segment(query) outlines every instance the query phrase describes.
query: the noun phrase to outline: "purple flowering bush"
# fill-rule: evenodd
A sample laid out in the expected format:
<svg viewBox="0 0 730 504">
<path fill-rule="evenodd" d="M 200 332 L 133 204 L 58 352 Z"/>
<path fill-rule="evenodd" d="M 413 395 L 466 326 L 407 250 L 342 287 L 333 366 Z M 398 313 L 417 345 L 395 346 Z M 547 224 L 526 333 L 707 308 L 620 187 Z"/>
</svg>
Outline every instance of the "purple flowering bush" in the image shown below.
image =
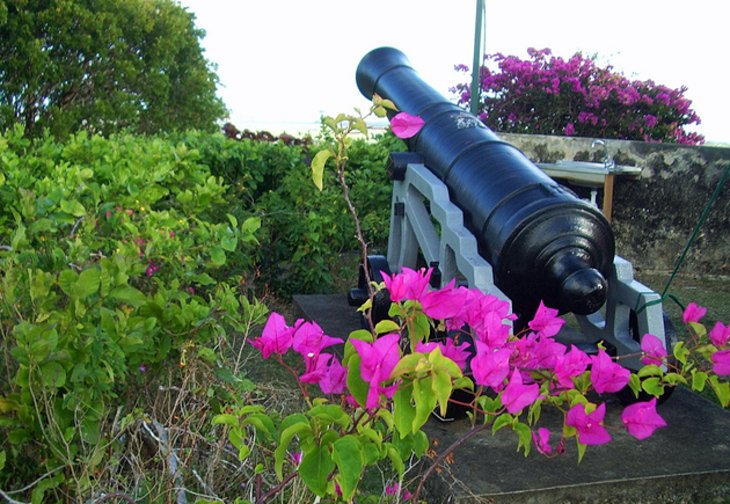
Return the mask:
<svg viewBox="0 0 730 504">
<path fill-rule="evenodd" d="M 684 96 L 687 88 L 672 89 L 649 80 L 632 80 L 614 70 L 611 66 L 599 67 L 594 59 L 578 53 L 566 60 L 552 55 L 550 49 L 537 50 L 530 47 L 527 60 L 498 53 L 485 56 L 485 64 L 481 69 L 480 118 L 491 128 L 502 132 L 610 138 L 695 145 L 704 143 L 704 136 L 684 130 L 687 125 L 700 124 L 700 119 L 691 107 L 691 101 Z M 456 94 L 459 104 L 469 105 L 470 83 L 459 83 L 450 90 Z M 456 70 L 469 73 L 469 67 L 457 64 Z"/>
</svg>

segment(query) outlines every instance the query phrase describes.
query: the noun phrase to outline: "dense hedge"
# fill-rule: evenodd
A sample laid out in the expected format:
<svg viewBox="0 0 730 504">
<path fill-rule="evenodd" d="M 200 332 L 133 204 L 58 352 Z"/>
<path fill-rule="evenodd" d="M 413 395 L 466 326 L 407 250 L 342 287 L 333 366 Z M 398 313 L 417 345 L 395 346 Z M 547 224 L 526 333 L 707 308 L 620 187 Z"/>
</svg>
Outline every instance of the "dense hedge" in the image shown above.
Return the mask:
<svg viewBox="0 0 730 504">
<path fill-rule="evenodd" d="M 313 187 L 308 162 L 316 147 L 289 146 L 193 132 L 163 138 L 120 135 L 105 138 L 79 133 L 62 143 L 49 138 L 29 141 L 20 128 L 0 135 L 0 491 L 20 489 L 43 476 L 42 482 L 17 496 L 39 501 L 52 490 L 56 499 L 87 500 L 95 493 L 113 491 L 108 482 L 152 492 L 161 481 L 156 475 L 141 483 L 129 474 L 152 469 L 120 465 L 130 450 L 130 426 L 150 428 L 165 411 L 168 430 L 184 420 L 182 445 L 219 437 L 209 419 L 226 403 L 244 400 L 252 385 L 240 354 L 241 343 L 260 322 L 267 309 L 256 300 L 273 292 L 280 294 L 328 290 L 331 266 L 341 252 L 356 249 L 353 227 L 334 182 L 321 194 Z M 368 239 L 378 245 L 386 240 L 390 185 L 385 176 L 385 156 L 395 140 L 386 138 L 374 143 L 357 142 L 353 149 L 350 171 L 355 202 L 361 209 Z M 189 465 L 205 467 L 206 452 L 190 453 Z M 190 400 L 195 405 L 193 418 L 177 411 Z M 178 399 L 161 401 L 160 390 L 177 391 Z M 208 468 L 209 477 L 216 478 L 216 468 Z"/>
</svg>

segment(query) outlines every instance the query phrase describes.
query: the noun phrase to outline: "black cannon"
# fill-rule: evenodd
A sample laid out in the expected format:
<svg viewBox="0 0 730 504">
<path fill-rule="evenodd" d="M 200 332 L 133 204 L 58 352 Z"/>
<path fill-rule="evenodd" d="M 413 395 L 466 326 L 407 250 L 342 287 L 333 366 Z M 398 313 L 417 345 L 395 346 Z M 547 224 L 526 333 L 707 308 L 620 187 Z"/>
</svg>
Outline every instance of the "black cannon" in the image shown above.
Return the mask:
<svg viewBox="0 0 730 504">
<path fill-rule="evenodd" d="M 398 109 L 421 117 L 426 123 L 418 134 L 407 141 L 410 153 L 392 153 L 389 162 L 393 193 L 387 257 L 371 255 L 361 269 L 359 285 L 349 293 L 350 305 L 359 306 L 367 297 L 366 271 L 377 281 L 380 271 L 395 272 L 406 266 L 416 268 L 421 264 L 435 266 L 432 287 L 439 287 L 453 279 L 509 301 L 518 317 L 514 329 L 522 328 L 531 319 L 542 299 L 549 306 L 574 315 L 581 331 L 565 337 L 586 350 L 595 352 L 597 343 L 602 341 L 629 369 L 640 369 L 640 338 L 650 332 L 671 348 L 674 333 L 662 310 L 661 296 L 634 279 L 632 265 L 616 255 L 612 228 L 597 208 L 582 200 L 542 172 L 523 153 L 488 129 L 480 120 L 445 99 L 419 77 L 402 52 L 392 48 L 377 48 L 366 55 L 357 67 L 357 86 L 369 100 L 375 93 L 394 102 Z M 376 295 L 372 318 L 387 317 L 387 298 L 379 303 Z"/>
<path fill-rule="evenodd" d="M 512 301 L 515 312 L 523 316 L 531 316 L 540 301 L 563 312 L 590 314 L 599 309 L 606 301 L 607 281 L 614 258 L 614 237 L 609 224 L 600 212 L 546 175 L 515 147 L 503 141 L 480 121 L 443 97 L 421 79 L 402 52 L 388 47 L 373 50 L 362 59 L 357 69 L 357 84 L 362 94 L 371 99 L 374 94 L 392 100 L 399 109 L 424 119 L 425 125 L 418 135 L 408 141 L 409 150 L 420 155 L 423 164 L 447 186 L 450 198 L 464 213 L 465 225 L 477 238 L 479 252 L 494 268 L 494 282 Z"/>
</svg>

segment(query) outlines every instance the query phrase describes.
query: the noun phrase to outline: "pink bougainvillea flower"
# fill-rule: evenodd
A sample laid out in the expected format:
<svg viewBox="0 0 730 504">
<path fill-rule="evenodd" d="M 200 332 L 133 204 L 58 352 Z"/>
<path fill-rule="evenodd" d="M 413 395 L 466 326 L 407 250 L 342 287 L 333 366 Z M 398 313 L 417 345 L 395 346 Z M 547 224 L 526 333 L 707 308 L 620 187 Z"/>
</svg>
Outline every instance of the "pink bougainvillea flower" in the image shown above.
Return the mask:
<svg viewBox="0 0 730 504">
<path fill-rule="evenodd" d="M 711 357 L 713 364 L 713 372 L 720 376 L 726 376 L 730 375 L 730 349 L 715 352 Z"/>
<path fill-rule="evenodd" d="M 561 387 L 569 389 L 575 387 L 572 378 L 578 376 L 584 372 L 590 363 L 590 358 L 581 350 L 574 345 L 571 345 L 571 349 L 566 353 L 557 361 L 553 371 Z"/>
<path fill-rule="evenodd" d="M 311 356 L 305 358 L 305 372 L 299 377 L 299 381 L 306 383 L 319 383 L 322 379 L 327 369 L 328 362 L 332 359 L 332 354 L 326 353 L 321 353 L 316 355 L 312 354 Z"/>
<path fill-rule="evenodd" d="M 342 339 L 332 337 L 325 335 L 321 327 L 315 322 L 304 322 L 296 327 L 292 337 L 292 347 L 294 351 L 306 358 L 318 355 L 323 349 L 336 344 L 343 343 Z"/>
<path fill-rule="evenodd" d="M 564 357 L 566 348 L 563 344 L 555 341 L 550 337 L 538 337 L 534 347 L 535 369 L 541 369 L 553 371 L 558 364 L 559 361 Z"/>
<path fill-rule="evenodd" d="M 464 300 L 467 289 L 463 287 L 455 287 L 455 280 L 453 280 L 441 289 L 430 291 L 426 291 L 418 298 L 422 306 L 423 312 L 434 320 L 443 320 L 453 318 L 458 316 L 464 308 Z"/>
<path fill-rule="evenodd" d="M 337 358 L 334 355 L 331 362 L 322 375 L 319 381 L 319 386 L 323 393 L 328 394 L 340 394 L 344 392 L 346 385 L 347 371 L 341 364 Z"/>
<path fill-rule="evenodd" d="M 641 349 L 644 355 L 641 359 L 641 362 L 646 365 L 654 364 L 661 366 L 667 356 L 667 351 L 659 338 L 651 334 L 645 334 L 641 341 Z"/>
<path fill-rule="evenodd" d="M 656 411 L 657 398 L 653 398 L 649 401 L 645 402 L 638 402 L 628 406 L 624 409 L 621 415 L 621 419 L 628 432 L 637 439 L 642 440 L 652 435 L 657 428 L 665 427 L 667 425 L 665 421 Z"/>
<path fill-rule="evenodd" d="M 519 370 L 515 368 L 509 381 L 502 394 L 502 403 L 510 414 L 514 414 L 518 413 L 528 406 L 534 403 L 539 394 L 539 386 L 535 383 L 526 385 L 523 383 L 522 376 Z"/>
<path fill-rule="evenodd" d="M 722 322 L 717 322 L 713 328 L 709 332 L 709 336 L 710 340 L 714 345 L 718 347 L 722 347 L 728 345 L 730 338 L 730 325 L 726 326 L 721 323 Z"/>
<path fill-rule="evenodd" d="M 390 121 L 392 131 L 398 138 L 407 139 L 416 135 L 421 130 L 425 123 L 421 117 L 412 115 L 405 112 L 399 112 Z"/>
<path fill-rule="evenodd" d="M 490 347 L 479 340 L 475 341 L 476 349 L 476 354 L 471 363 L 471 370 L 476 384 L 481 385 L 488 386 L 496 390 L 501 390 L 504 379 L 509 375 L 509 361 L 512 351 L 506 348 L 498 349 Z"/>
<path fill-rule="evenodd" d="M 602 403 L 591 413 L 587 415 L 584 404 L 578 403 L 569 410 L 566 416 L 566 425 L 574 427 L 576 429 L 579 442 L 586 445 L 598 445 L 608 443 L 611 439 L 610 435 L 603 425 L 605 413 L 605 403 Z"/>
<path fill-rule="evenodd" d="M 538 452 L 544 455 L 549 455 L 552 453 L 553 449 L 549 442 L 550 434 L 551 434 L 549 429 L 542 427 L 535 431 L 532 432 L 532 438 L 536 448 Z"/>
<path fill-rule="evenodd" d="M 528 324 L 531 330 L 542 336 L 549 337 L 555 336 L 559 332 L 565 321 L 558 317 L 558 310 L 546 307 L 541 301 L 533 319 Z"/>
<path fill-rule="evenodd" d="M 511 325 L 504 323 L 504 317 L 501 317 L 499 313 L 495 311 L 488 311 L 483 313 L 482 318 L 473 327 L 477 337 L 479 339 L 491 347 L 501 347 L 505 345 L 509 337 L 511 329 Z"/>
<path fill-rule="evenodd" d="M 590 356 L 591 364 L 591 381 L 595 389 L 598 393 L 602 393 L 606 392 L 611 393 L 620 391 L 628 384 L 630 376 L 630 371 L 615 363 L 611 357 L 603 350 L 599 349 L 598 354 Z"/>
<path fill-rule="evenodd" d="M 391 276 L 385 273 L 381 272 L 385 284 L 390 294 L 391 301 L 395 302 L 399 302 L 407 299 L 410 300 L 420 299 L 427 291 L 432 273 L 431 269 L 426 270 L 422 268 L 418 271 L 416 271 L 407 267 L 403 267 L 400 273 L 394 274 Z"/>
<path fill-rule="evenodd" d="M 284 355 L 292 345 L 292 336 L 295 328 L 287 326 L 284 318 L 280 313 L 273 312 L 269 317 L 259 338 L 250 341 L 250 344 L 260 350 L 264 359 L 266 359 L 272 354 Z"/>
<path fill-rule="evenodd" d="M 354 339 L 350 339 L 361 359 L 361 378 L 370 385 L 366 402 L 366 407 L 371 410 L 378 406 L 381 394 L 389 395 L 396 391 L 390 387 L 383 387 L 382 383 L 389 379 L 391 373 L 400 359 L 400 351 L 399 347 L 400 335 L 394 333 L 382 336 L 372 343 Z"/>
<path fill-rule="evenodd" d="M 683 322 L 686 324 L 690 322 L 698 322 L 706 315 L 707 309 L 692 302 L 688 304 L 683 313 Z"/>
</svg>

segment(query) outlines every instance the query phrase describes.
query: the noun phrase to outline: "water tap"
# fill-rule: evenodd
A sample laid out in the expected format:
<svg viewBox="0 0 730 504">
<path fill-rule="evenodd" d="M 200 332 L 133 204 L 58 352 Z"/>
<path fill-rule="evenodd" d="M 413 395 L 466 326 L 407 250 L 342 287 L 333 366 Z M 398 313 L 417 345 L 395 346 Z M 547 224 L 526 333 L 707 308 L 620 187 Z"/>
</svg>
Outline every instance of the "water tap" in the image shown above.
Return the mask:
<svg viewBox="0 0 730 504">
<path fill-rule="evenodd" d="M 615 165 L 614 160 L 610 158 L 607 145 L 605 141 L 600 139 L 594 139 L 591 145 L 591 148 L 596 148 L 596 146 L 604 146 L 604 157 L 603 159 L 604 167 L 608 170 L 612 169 Z"/>
</svg>

